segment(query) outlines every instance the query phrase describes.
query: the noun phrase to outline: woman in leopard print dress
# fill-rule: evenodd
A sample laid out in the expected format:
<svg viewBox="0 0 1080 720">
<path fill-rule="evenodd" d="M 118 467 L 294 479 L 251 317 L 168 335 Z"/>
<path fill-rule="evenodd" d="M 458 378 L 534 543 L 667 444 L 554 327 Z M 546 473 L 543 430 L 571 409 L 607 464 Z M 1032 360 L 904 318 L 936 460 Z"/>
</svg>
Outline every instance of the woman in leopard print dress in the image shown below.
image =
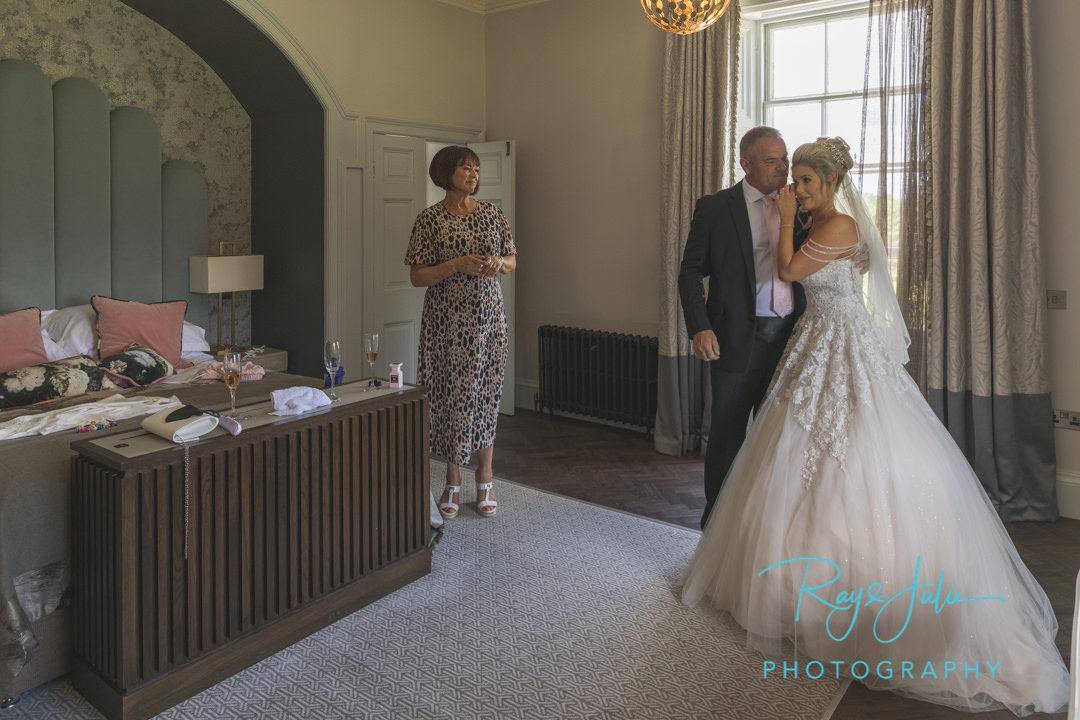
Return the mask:
<svg viewBox="0 0 1080 720">
<path fill-rule="evenodd" d="M 461 502 L 461 468 L 475 452 L 478 464 L 476 472 L 477 510 L 483 516 L 495 515 L 496 504 L 492 481 L 493 446 L 508 350 L 507 324 L 498 276 L 516 269 L 516 250 L 506 218 L 496 206 L 472 198 L 479 188 L 479 159 L 471 149 L 457 146 L 442 148 L 432 159 L 429 173 L 434 183 L 446 191 L 444 200 L 420 213 L 416 220 L 405 259 L 413 286 L 426 287 L 420 336 L 417 382 L 429 386 L 430 414 L 430 447 L 433 454 L 447 461 L 446 486 L 438 507 L 447 520 L 458 515 Z"/>
</svg>

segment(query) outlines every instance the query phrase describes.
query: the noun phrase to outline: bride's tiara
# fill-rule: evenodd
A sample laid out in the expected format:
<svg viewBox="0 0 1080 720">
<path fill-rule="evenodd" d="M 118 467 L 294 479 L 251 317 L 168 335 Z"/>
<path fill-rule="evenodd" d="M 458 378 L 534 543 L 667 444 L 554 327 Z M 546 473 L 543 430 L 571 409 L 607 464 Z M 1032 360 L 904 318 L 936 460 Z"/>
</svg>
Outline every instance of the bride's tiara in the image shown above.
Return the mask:
<svg viewBox="0 0 1080 720">
<path fill-rule="evenodd" d="M 841 149 L 837 147 L 831 139 L 823 138 L 816 142 L 828 149 L 836 162 L 842 169 L 848 169 L 847 165 L 843 157 Z"/>
</svg>

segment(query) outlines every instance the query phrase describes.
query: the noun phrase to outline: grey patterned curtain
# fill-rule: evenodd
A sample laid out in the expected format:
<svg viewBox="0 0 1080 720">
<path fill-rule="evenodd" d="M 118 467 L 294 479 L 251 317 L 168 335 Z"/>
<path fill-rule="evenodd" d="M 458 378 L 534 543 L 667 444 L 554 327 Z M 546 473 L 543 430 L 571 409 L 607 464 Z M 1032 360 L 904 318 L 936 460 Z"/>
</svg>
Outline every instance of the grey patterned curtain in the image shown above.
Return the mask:
<svg viewBox="0 0 1080 720">
<path fill-rule="evenodd" d="M 734 183 L 738 57 L 740 14 L 737 0 L 714 25 L 690 36 L 666 36 L 662 107 L 661 248 L 661 314 L 659 336 L 658 406 L 654 444 L 656 451 L 671 455 L 681 455 L 700 447 L 701 437 L 707 434 L 709 388 L 707 366 L 693 355 L 691 342 L 686 333 L 678 290 L 679 268 L 695 202 L 699 198 Z"/>
<path fill-rule="evenodd" d="M 1051 520 L 1058 518 L 1050 389 L 1044 328 L 1045 304 L 1040 249 L 1039 188 L 1029 0 L 932 0 L 929 37 L 927 107 L 930 194 L 929 301 L 927 308 L 927 383 L 930 402 L 969 459 L 1004 521 Z"/>
</svg>

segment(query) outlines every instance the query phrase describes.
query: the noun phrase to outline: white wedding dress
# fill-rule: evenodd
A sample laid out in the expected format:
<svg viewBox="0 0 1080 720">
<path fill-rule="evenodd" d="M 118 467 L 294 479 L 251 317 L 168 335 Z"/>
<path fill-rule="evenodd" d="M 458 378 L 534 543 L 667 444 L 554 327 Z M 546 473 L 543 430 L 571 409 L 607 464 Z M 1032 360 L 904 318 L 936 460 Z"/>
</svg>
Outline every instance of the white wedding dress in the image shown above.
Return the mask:
<svg viewBox="0 0 1080 720">
<path fill-rule="evenodd" d="M 871 687 L 968 710 L 1006 707 L 1018 715 L 1062 710 L 1068 702 L 1068 673 L 1054 642 L 1058 624 L 1048 599 L 1018 555 L 995 510 L 965 458 L 903 367 L 888 355 L 880 331 L 862 303 L 862 279 L 849 260 L 837 260 L 802 281 L 809 305 L 797 324 L 764 403 L 732 467 L 682 584 L 682 600 L 689 605 L 707 599 L 747 630 L 748 644 L 767 654 L 762 673 L 782 681 L 786 663 L 787 677 L 853 677 Z"/>
</svg>

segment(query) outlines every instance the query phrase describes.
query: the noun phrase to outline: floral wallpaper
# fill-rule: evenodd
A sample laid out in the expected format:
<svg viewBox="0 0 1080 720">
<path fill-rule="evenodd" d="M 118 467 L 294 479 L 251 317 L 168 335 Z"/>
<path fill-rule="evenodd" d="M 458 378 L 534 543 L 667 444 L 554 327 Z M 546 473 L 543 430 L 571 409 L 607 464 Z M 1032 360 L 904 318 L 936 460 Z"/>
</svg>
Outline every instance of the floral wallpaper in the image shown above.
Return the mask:
<svg viewBox="0 0 1080 720">
<path fill-rule="evenodd" d="M 103 90 L 112 107 L 134 106 L 147 110 L 156 121 L 162 137 L 163 161 L 182 158 L 202 167 L 208 188 L 210 254 L 217 254 L 219 242 L 235 242 L 240 253 L 250 252 L 251 160 L 251 126 L 249 116 L 216 73 L 187 46 L 159 25 L 117 0 L 0 0 L 0 59 L 19 59 L 37 65 L 52 82 L 71 76 L 87 78 Z M 249 298 L 246 292 L 237 296 L 237 340 L 249 343 Z M 210 302 L 209 318 L 187 318 L 209 329 L 208 338 L 216 333 L 217 302 Z"/>
</svg>

